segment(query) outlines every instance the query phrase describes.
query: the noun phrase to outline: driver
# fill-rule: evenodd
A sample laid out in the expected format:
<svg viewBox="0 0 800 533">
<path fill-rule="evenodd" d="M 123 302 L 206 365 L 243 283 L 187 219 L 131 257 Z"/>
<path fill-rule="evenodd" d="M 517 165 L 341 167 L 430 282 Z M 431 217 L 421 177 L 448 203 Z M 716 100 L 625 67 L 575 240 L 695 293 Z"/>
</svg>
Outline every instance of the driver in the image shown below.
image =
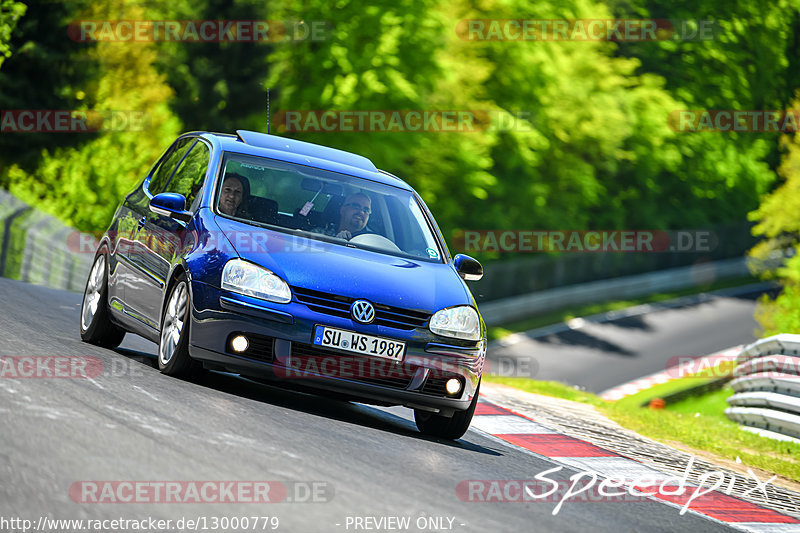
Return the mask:
<svg viewBox="0 0 800 533">
<path fill-rule="evenodd" d="M 354 236 L 364 232 L 371 213 L 371 200 L 366 194 L 360 193 L 356 193 L 348 196 L 340 209 L 340 218 L 336 233 L 336 237 L 343 238 L 349 240 Z"/>
<path fill-rule="evenodd" d="M 369 232 L 367 225 L 371 212 L 371 200 L 365 193 L 355 193 L 346 197 L 342 205 L 339 210 L 339 219 L 338 224 L 331 222 L 327 226 L 314 228 L 310 231 L 348 240 L 357 235 Z"/>
</svg>

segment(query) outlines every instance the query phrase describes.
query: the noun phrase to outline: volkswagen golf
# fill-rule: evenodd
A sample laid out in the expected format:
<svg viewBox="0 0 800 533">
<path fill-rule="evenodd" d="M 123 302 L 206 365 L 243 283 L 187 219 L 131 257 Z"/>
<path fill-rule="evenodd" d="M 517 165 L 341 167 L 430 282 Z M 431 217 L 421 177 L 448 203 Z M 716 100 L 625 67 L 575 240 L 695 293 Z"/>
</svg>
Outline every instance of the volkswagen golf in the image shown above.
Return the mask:
<svg viewBox="0 0 800 533">
<path fill-rule="evenodd" d="M 240 130 L 235 135 L 204 132 L 185 133 L 171 145 L 132 192 L 125 197 L 101 239 L 85 289 L 79 322 L 83 341 L 116 348 L 128 331 L 158 343 L 157 362 L 162 373 L 179 376 L 207 369 L 232 372 L 248 378 L 330 394 L 356 402 L 410 407 L 421 433 L 456 440 L 468 430 L 477 402 L 486 349 L 485 326 L 465 281 L 481 279 L 482 267 L 475 259 L 461 254 L 451 257 L 441 233 L 425 203 L 406 182 L 378 168 L 368 159 L 345 151 L 261 133 Z"/>
</svg>

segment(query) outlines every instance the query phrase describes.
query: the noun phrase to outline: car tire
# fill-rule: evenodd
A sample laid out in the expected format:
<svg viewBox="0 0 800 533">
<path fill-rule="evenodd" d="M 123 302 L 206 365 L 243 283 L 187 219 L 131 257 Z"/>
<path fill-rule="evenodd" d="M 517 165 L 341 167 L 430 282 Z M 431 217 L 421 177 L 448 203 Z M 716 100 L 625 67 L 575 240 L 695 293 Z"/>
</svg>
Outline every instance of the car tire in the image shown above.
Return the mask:
<svg viewBox="0 0 800 533">
<path fill-rule="evenodd" d="M 80 329 L 81 339 L 85 342 L 109 348 L 117 347 L 122 341 L 126 331 L 111 322 L 108 304 L 108 248 L 104 246 L 98 250 L 87 280 L 80 312 Z"/>
<path fill-rule="evenodd" d="M 191 317 L 191 297 L 186 276 L 182 273 L 170 288 L 162 314 L 158 353 L 158 366 L 162 373 L 173 376 L 186 376 L 193 373 L 200 365 L 190 357 L 188 348 Z"/>
<path fill-rule="evenodd" d="M 479 382 L 472 400 L 468 408 L 463 411 L 457 411 L 450 417 L 439 415 L 426 411 L 414 409 L 414 414 L 415 422 L 420 432 L 426 435 L 453 440 L 458 439 L 464 435 L 470 426 L 478 401 L 479 396 L 480 382 Z"/>
</svg>

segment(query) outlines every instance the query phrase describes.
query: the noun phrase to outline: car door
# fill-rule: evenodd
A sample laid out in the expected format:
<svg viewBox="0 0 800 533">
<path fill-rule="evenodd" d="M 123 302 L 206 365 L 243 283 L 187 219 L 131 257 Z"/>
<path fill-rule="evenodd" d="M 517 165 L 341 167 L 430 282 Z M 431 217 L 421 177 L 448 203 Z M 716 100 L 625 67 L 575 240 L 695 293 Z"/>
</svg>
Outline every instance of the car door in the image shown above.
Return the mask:
<svg viewBox="0 0 800 533">
<path fill-rule="evenodd" d="M 146 218 L 144 226 L 139 234 L 144 246 L 145 252 L 140 259 L 149 273 L 148 277 L 154 281 L 157 292 L 149 290 L 141 296 L 147 300 L 142 302 L 143 311 L 148 320 L 160 328 L 161 305 L 164 297 L 167 280 L 173 266 L 184 249 L 194 247 L 195 234 L 193 221 L 187 223 L 151 211 Z M 196 139 L 179 163 L 175 171 L 161 192 L 179 193 L 186 198 L 186 209 L 190 211 L 194 208 L 204 181 L 208 167 L 211 150 L 209 145 L 201 139 Z"/>
<path fill-rule="evenodd" d="M 125 204 L 129 219 L 126 223 L 133 228 L 130 231 L 130 244 L 127 248 L 127 260 L 133 273 L 125 286 L 125 312 L 154 329 L 159 329 L 158 314 L 152 311 L 152 302 L 159 299 L 164 287 L 163 275 L 158 274 L 166 268 L 158 262 L 159 253 L 152 248 L 157 244 L 146 229 L 147 222 L 155 216 L 149 209 L 150 197 L 162 192 L 197 138 L 192 136 L 179 138 L 163 157 L 160 163 L 151 173 L 140 188 L 127 198 Z"/>
</svg>

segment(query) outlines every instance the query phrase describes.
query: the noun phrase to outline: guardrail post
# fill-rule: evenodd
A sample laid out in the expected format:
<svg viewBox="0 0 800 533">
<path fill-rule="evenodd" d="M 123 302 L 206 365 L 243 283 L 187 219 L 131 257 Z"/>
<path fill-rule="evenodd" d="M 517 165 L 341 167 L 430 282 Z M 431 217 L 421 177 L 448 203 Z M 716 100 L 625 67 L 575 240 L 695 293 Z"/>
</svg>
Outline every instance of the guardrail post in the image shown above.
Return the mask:
<svg viewBox="0 0 800 533">
<path fill-rule="evenodd" d="M 11 227 L 15 219 L 31 209 L 32 208 L 26 205 L 19 208 L 12 212 L 9 216 L 5 218 L 3 231 L 2 246 L 0 250 L 0 276 L 4 276 L 9 243 L 11 235 Z"/>
</svg>

